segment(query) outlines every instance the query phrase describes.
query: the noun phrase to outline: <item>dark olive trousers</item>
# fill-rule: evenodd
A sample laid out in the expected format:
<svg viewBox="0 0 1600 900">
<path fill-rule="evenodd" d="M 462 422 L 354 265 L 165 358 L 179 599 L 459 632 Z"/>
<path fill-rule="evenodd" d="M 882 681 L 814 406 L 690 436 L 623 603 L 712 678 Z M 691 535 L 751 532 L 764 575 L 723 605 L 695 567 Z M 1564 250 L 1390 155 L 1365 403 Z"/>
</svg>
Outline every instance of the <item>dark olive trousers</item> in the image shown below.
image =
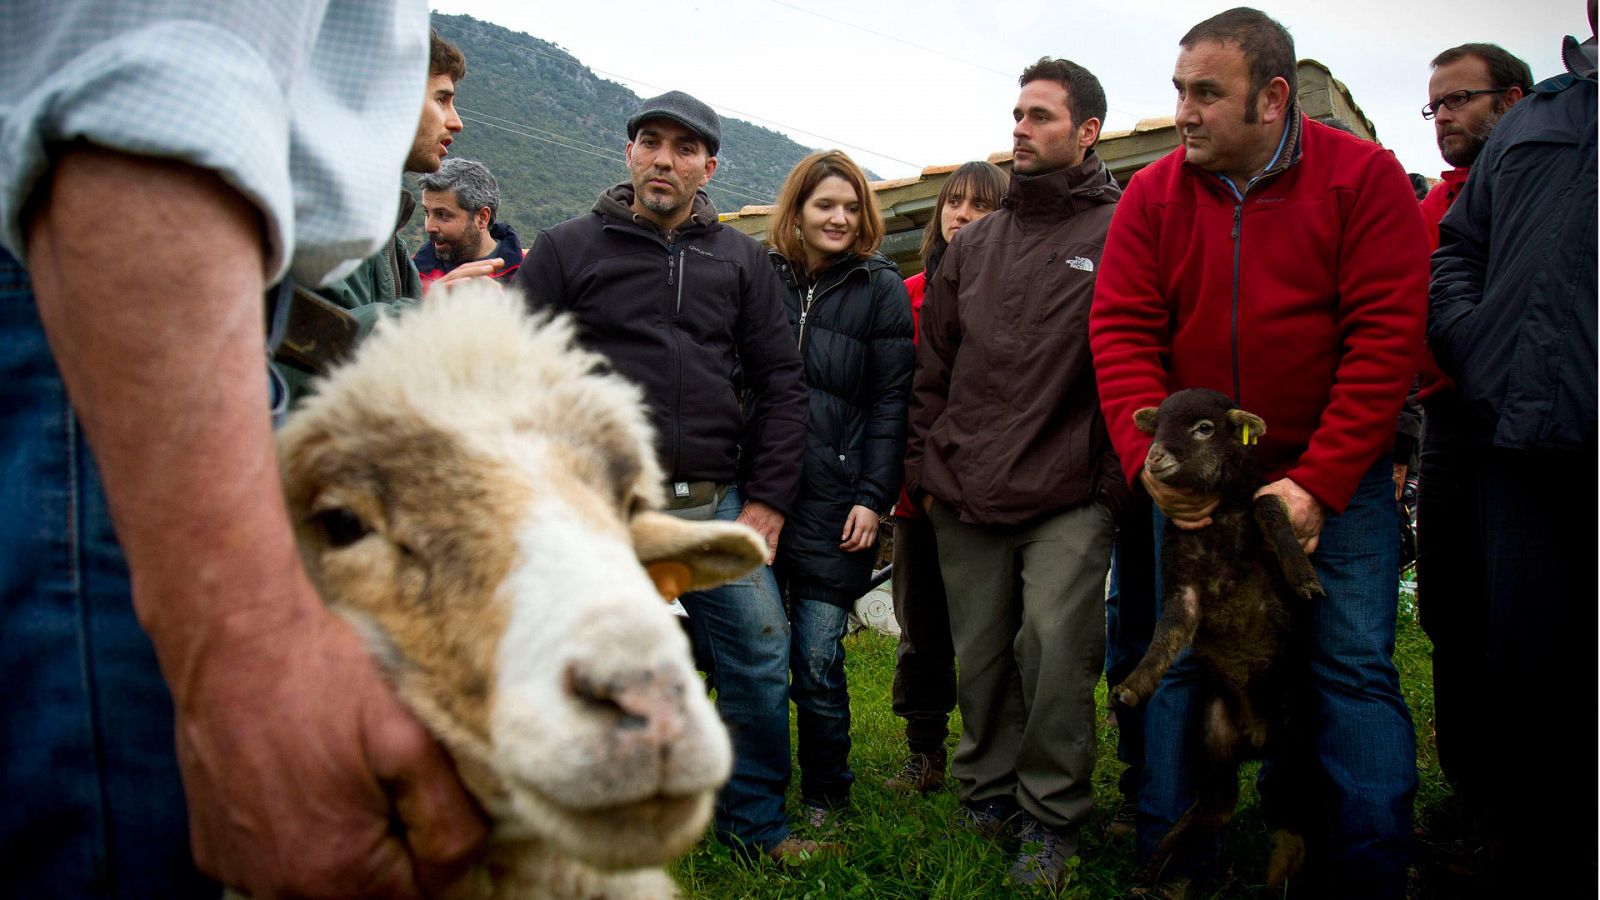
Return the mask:
<svg viewBox="0 0 1600 900">
<path fill-rule="evenodd" d="M 963 804 L 1011 801 L 1045 826 L 1062 832 L 1082 825 L 1093 806 L 1091 778 L 1096 758 L 1094 689 L 1101 675 L 1105 644 L 1104 592 L 1113 532 L 1112 514 L 1097 502 L 1070 508 L 1023 525 L 989 526 L 960 522 L 951 506 L 935 501 L 931 517 L 937 532 L 940 565 L 948 595 L 953 640 L 960 669 L 958 696 L 964 728 L 951 766 Z"/>
</svg>

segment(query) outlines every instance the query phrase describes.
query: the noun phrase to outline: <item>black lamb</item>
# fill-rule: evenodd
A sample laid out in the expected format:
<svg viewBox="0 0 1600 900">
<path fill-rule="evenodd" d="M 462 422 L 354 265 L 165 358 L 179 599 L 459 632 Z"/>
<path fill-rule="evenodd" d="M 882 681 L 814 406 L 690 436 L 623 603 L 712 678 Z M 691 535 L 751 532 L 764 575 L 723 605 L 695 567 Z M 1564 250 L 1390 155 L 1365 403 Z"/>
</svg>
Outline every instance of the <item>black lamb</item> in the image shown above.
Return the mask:
<svg viewBox="0 0 1600 900">
<path fill-rule="evenodd" d="M 1196 708 L 1202 745 L 1191 749 L 1197 799 L 1159 844 L 1135 877 L 1142 883 L 1152 883 L 1175 852 L 1200 846 L 1230 819 L 1237 801 L 1240 763 L 1272 754 L 1280 762 L 1274 774 L 1273 812 L 1280 826 L 1266 881 L 1280 885 L 1303 861 L 1305 824 L 1312 802 L 1305 770 L 1309 723 L 1305 703 L 1307 669 L 1305 642 L 1308 604 L 1325 596 L 1313 568 L 1292 531 L 1287 508 L 1279 496 L 1254 497 L 1265 481 L 1253 447 L 1267 427 L 1261 418 L 1237 407 L 1225 394 L 1191 388 L 1171 395 L 1158 408 L 1143 408 L 1133 415 L 1138 429 L 1154 437 L 1145 466 L 1152 477 L 1170 486 L 1220 498 L 1210 526 L 1185 531 L 1168 522 L 1162 541 L 1163 613 L 1146 654 L 1126 680 L 1110 689 L 1112 702 L 1133 708 L 1146 701 L 1178 654 L 1188 645 L 1203 672 Z"/>
</svg>

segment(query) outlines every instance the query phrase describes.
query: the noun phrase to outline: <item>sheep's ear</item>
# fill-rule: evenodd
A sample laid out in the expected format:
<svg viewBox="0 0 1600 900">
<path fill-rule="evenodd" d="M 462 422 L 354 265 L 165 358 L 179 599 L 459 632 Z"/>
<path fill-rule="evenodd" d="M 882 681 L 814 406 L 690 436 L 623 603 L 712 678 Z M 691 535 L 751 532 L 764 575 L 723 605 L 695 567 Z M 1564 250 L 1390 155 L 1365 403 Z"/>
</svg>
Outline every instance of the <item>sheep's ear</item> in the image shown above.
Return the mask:
<svg viewBox="0 0 1600 900">
<path fill-rule="evenodd" d="M 1158 409 L 1154 407 L 1147 407 L 1137 410 L 1133 415 L 1134 423 L 1139 430 L 1147 435 L 1153 436 L 1156 432 L 1156 426 Z"/>
<path fill-rule="evenodd" d="M 1242 409 L 1234 408 L 1227 411 L 1227 418 L 1239 429 L 1241 436 L 1248 435 L 1248 439 L 1242 438 L 1245 443 L 1253 443 L 1266 432 L 1266 425 L 1262 418 Z"/>
<path fill-rule="evenodd" d="M 742 525 L 719 521 L 699 522 L 684 521 L 660 512 L 647 511 L 635 515 L 630 522 L 630 531 L 637 556 L 664 595 L 675 595 L 684 591 L 705 589 L 738 579 L 766 561 L 766 547 L 757 533 Z"/>
</svg>

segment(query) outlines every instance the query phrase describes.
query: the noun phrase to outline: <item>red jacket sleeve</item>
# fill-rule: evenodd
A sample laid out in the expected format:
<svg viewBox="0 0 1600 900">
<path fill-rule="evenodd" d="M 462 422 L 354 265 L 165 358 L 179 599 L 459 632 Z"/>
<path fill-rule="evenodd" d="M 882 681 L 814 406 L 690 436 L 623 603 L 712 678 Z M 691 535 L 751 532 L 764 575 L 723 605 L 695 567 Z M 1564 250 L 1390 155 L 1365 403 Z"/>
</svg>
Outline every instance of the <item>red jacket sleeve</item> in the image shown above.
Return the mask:
<svg viewBox="0 0 1600 900">
<path fill-rule="evenodd" d="M 1132 414 L 1141 407 L 1158 406 L 1167 394 L 1166 358 L 1170 355 L 1169 312 L 1159 285 L 1157 268 L 1159 235 L 1141 176 L 1135 175 L 1118 204 L 1109 229 L 1097 278 L 1089 321 L 1089 338 L 1104 418 L 1124 474 L 1130 485 L 1136 484 L 1152 439 L 1135 428 Z"/>
<path fill-rule="evenodd" d="M 1426 228 L 1406 174 L 1390 152 L 1369 155 L 1357 190 L 1347 197 L 1339 251 L 1337 320 L 1342 349 L 1328 403 L 1304 453 L 1286 474 L 1335 513 L 1343 511 L 1365 471 L 1392 445 L 1396 417 L 1418 366 L 1426 316 L 1429 269 Z"/>
<path fill-rule="evenodd" d="M 961 340 L 960 316 L 957 305 L 960 252 L 954 243 L 947 250 L 936 275 L 926 281 L 924 298 L 916 329 L 915 369 L 908 419 L 908 436 L 905 462 L 904 483 L 908 498 L 919 500 L 927 442 L 935 424 L 943 414 L 948 402 L 951 367 Z"/>
</svg>

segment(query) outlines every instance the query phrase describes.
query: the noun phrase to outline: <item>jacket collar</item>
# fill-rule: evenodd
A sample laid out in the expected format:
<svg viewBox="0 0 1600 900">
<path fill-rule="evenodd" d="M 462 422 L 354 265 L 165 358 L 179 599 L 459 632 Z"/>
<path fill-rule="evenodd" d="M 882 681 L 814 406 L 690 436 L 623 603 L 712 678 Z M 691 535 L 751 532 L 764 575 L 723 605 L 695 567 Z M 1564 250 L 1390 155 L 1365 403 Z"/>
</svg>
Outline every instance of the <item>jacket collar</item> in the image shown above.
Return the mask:
<svg viewBox="0 0 1600 900">
<path fill-rule="evenodd" d="M 1012 173 L 1008 190 L 1001 204 L 1020 219 L 1063 219 L 1089 207 L 1115 202 L 1122 192 L 1096 153 L 1091 149 L 1080 165 L 1036 176 Z"/>
<path fill-rule="evenodd" d="M 1241 188 L 1223 174 L 1205 171 L 1185 161 L 1184 165 L 1192 168 L 1212 183 L 1220 183 L 1235 199 L 1240 199 L 1257 184 L 1273 179 L 1299 162 L 1303 152 L 1303 131 L 1304 117 L 1296 100 L 1286 113 L 1286 126 L 1274 155 L 1263 170 L 1255 175 Z"/>
<path fill-rule="evenodd" d="M 520 264 L 523 257 L 519 238 L 514 229 L 507 223 L 498 221 L 490 224 L 489 233 L 497 242 L 492 251 L 481 259 L 499 258 L 505 261 L 506 266 L 497 275 L 507 272 L 512 267 Z M 419 270 L 426 272 L 452 272 L 459 264 L 447 264 L 438 257 L 435 246 L 431 240 L 424 240 L 421 249 L 412 257 Z"/>
<path fill-rule="evenodd" d="M 843 253 L 828 263 L 815 279 L 809 278 L 802 265 L 797 265 L 774 249 L 768 248 L 768 254 L 781 279 L 793 290 L 802 290 L 813 286 L 825 290 L 844 281 L 857 271 L 871 272 L 883 268 L 892 268 L 898 270 L 893 261 L 880 252 L 865 258 L 852 253 Z"/>
<path fill-rule="evenodd" d="M 603 192 L 591 210 L 605 218 L 615 219 L 642 227 L 658 234 L 662 233 L 658 226 L 651 220 L 634 212 L 631 207 L 635 194 L 634 189 L 630 182 L 622 182 Z M 708 228 L 719 223 L 718 213 L 706 193 L 702 190 L 696 192 L 690 215 L 676 230 L 681 233 Z"/>
</svg>

